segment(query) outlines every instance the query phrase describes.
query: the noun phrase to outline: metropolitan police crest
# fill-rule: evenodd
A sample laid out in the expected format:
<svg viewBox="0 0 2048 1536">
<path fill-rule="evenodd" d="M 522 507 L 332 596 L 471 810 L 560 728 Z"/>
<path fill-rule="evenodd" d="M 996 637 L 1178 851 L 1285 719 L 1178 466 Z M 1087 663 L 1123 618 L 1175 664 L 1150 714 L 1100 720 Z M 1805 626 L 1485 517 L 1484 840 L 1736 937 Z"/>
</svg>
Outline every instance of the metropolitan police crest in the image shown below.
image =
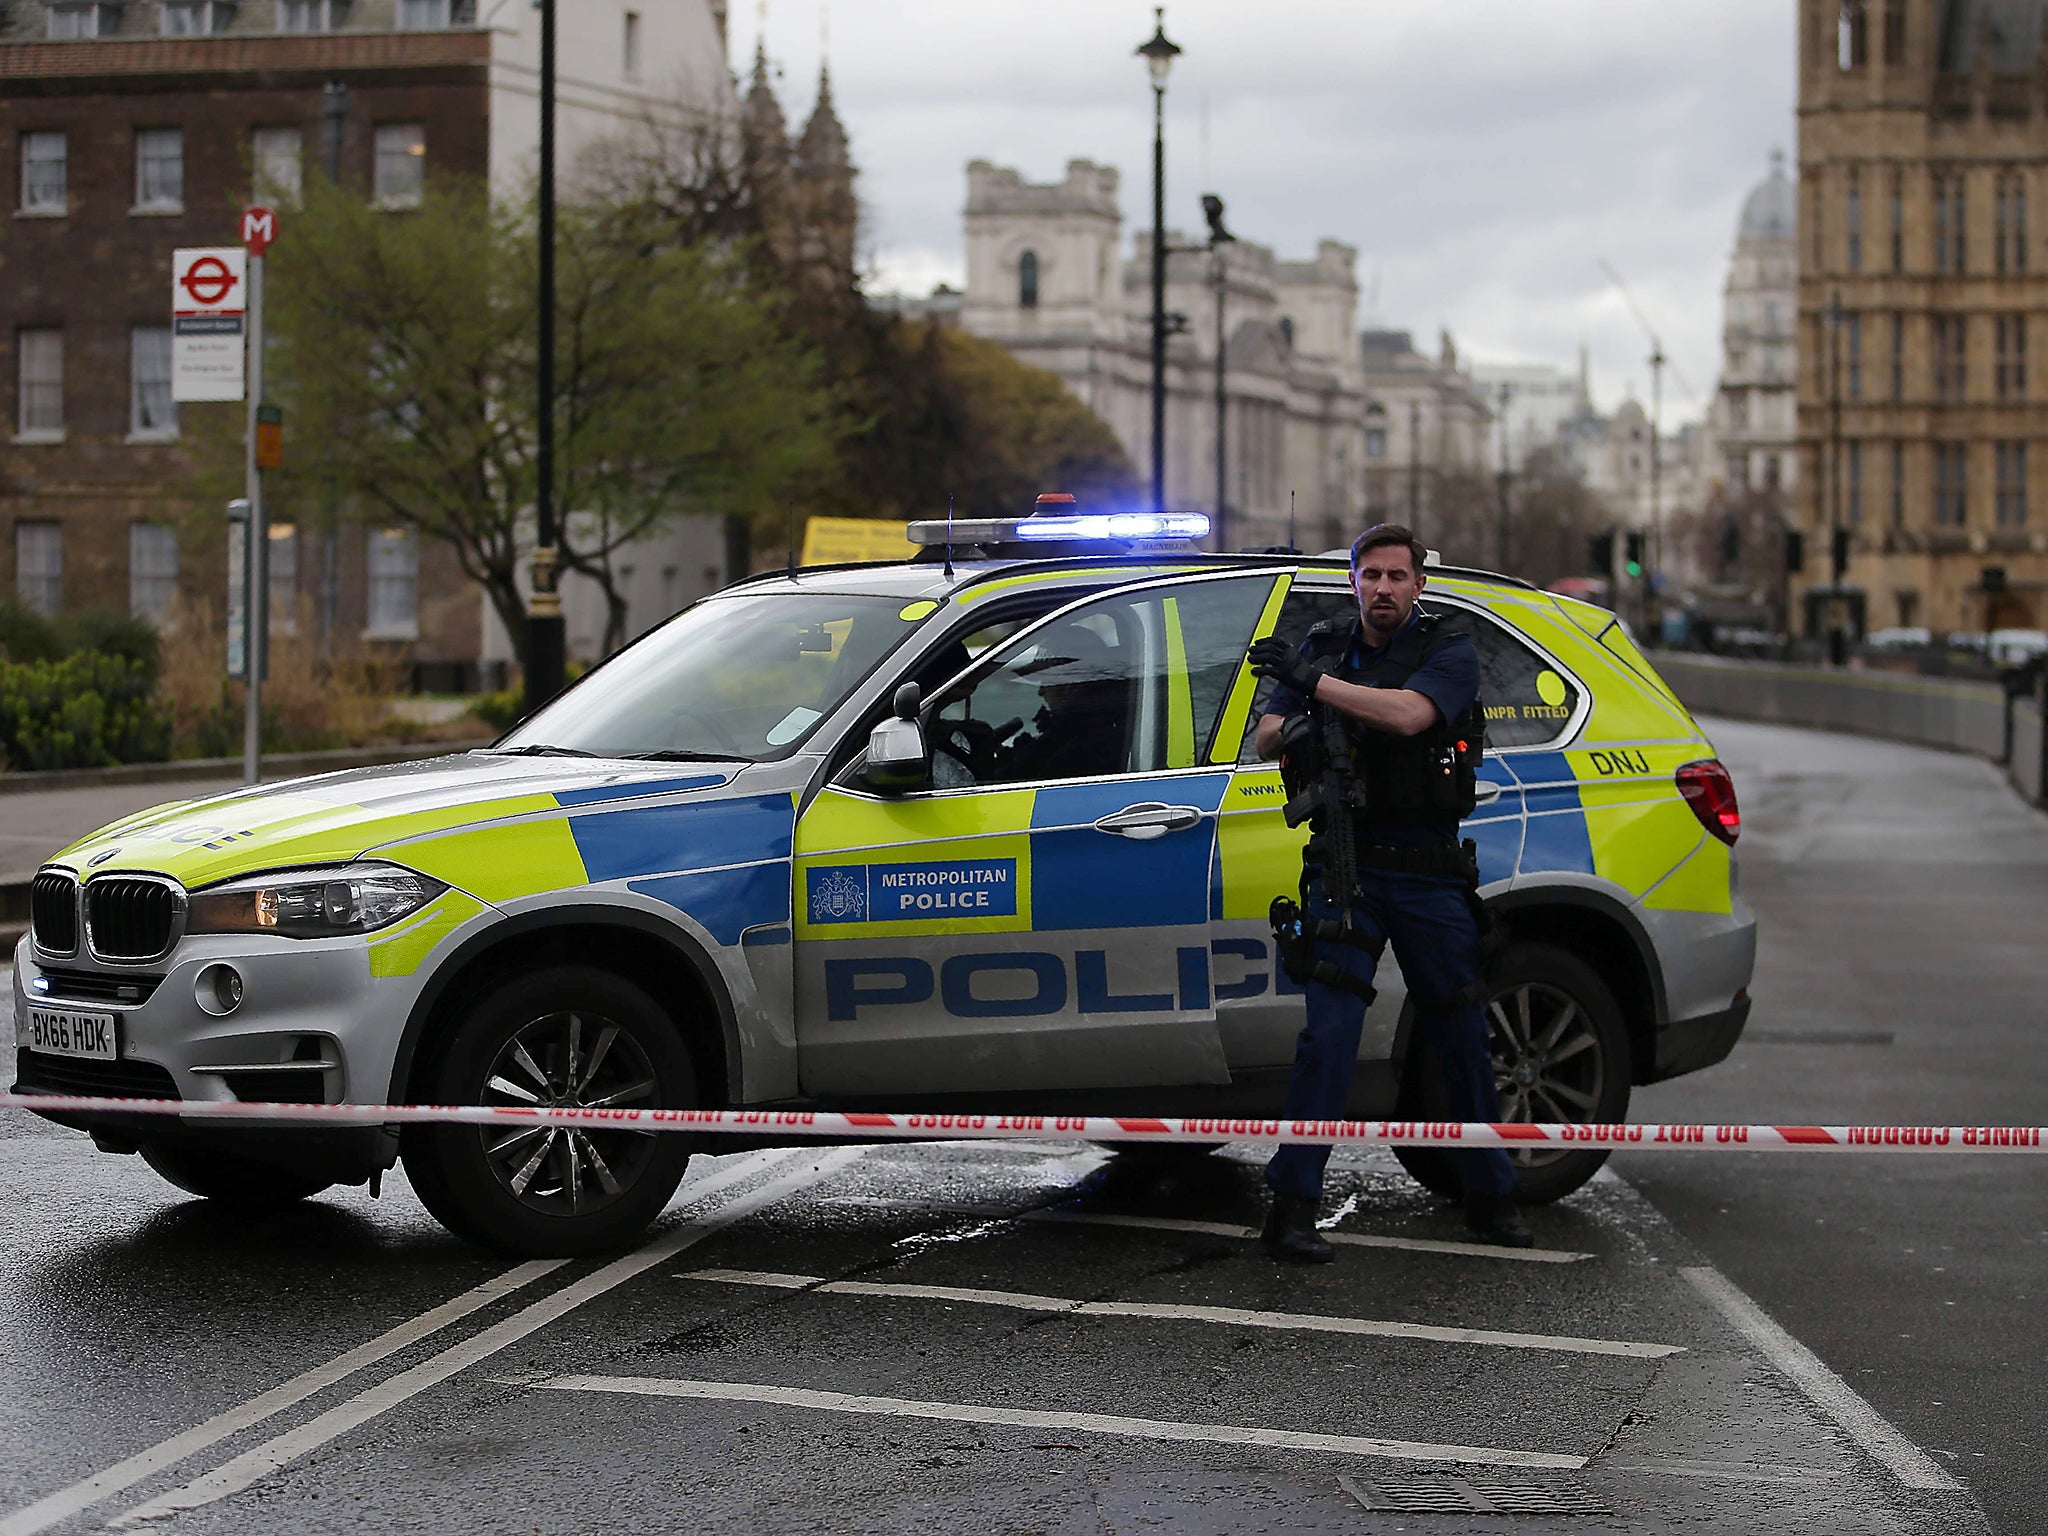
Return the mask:
<svg viewBox="0 0 2048 1536">
<path fill-rule="evenodd" d="M 809 894 L 810 918 L 813 923 L 863 921 L 866 916 L 867 894 L 864 881 L 851 870 L 813 871 Z"/>
</svg>

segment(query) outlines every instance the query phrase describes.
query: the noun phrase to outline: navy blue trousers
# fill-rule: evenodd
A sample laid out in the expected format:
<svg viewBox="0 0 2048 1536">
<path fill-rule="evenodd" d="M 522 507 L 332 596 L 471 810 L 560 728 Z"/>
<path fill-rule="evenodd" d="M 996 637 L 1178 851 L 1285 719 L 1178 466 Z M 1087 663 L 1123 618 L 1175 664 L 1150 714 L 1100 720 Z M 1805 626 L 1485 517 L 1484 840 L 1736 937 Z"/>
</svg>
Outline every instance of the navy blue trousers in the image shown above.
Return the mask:
<svg viewBox="0 0 2048 1536">
<path fill-rule="evenodd" d="M 1411 1048 L 1424 1052 L 1425 1069 L 1439 1071 L 1445 1091 L 1445 1112 L 1454 1121 L 1498 1121 L 1499 1107 L 1488 1033 L 1481 1006 L 1470 991 L 1478 973 L 1478 930 L 1462 884 L 1455 879 L 1367 869 L 1353 913 L 1353 922 L 1367 939 L 1390 941 L 1416 1008 Z M 1283 1114 L 1284 1118 L 1343 1119 L 1359 1051 L 1365 1003 L 1359 995 L 1312 980 L 1305 987 L 1307 1020 L 1299 1040 Z M 1267 1166 L 1266 1183 L 1279 1194 L 1318 1201 L 1331 1148 L 1324 1146 L 1282 1146 Z M 1491 1196 L 1508 1195 L 1516 1187 L 1515 1167 L 1505 1151 L 1474 1149 L 1454 1153 L 1466 1193 Z M 1378 965 L 1374 951 L 1345 943 L 1317 939 L 1314 952 L 1370 984 Z M 1310 916 L 1334 920 L 1338 912 L 1317 881 L 1309 886 Z"/>
</svg>

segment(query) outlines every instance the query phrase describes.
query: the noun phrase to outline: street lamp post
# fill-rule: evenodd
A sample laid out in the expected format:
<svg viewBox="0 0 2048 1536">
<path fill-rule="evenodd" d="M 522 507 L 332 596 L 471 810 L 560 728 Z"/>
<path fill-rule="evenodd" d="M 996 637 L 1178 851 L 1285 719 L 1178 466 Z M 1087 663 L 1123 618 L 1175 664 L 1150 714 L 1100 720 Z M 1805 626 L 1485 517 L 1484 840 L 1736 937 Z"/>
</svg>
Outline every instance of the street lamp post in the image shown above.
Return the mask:
<svg viewBox="0 0 2048 1536">
<path fill-rule="evenodd" d="M 537 204 L 538 290 L 536 469 L 536 545 L 532 558 L 532 594 L 528 603 L 526 646 L 526 708 L 529 713 L 555 696 L 562 686 L 564 669 L 564 623 L 558 589 L 559 558 L 556 512 L 553 496 L 554 461 L 555 269 L 554 254 L 555 189 L 556 0 L 539 0 L 541 27 L 539 151 Z"/>
<path fill-rule="evenodd" d="M 1846 636 L 1843 623 L 1846 541 L 1842 534 L 1840 344 L 1843 316 L 1840 291 L 1836 288 L 1831 295 L 1826 319 L 1828 332 L 1829 414 L 1828 520 L 1829 542 L 1828 653 L 1830 664 L 1838 668 L 1846 664 Z"/>
<path fill-rule="evenodd" d="M 1163 6 L 1155 7 L 1155 34 L 1135 50 L 1145 59 L 1154 95 L 1152 286 L 1151 335 L 1151 489 L 1154 508 L 1165 508 L 1165 372 L 1167 329 L 1165 306 L 1166 258 L 1164 208 L 1163 98 L 1171 62 L 1183 50 L 1166 38 L 1163 29 Z"/>
<path fill-rule="evenodd" d="M 1214 279 L 1216 350 L 1214 367 L 1215 463 L 1215 515 L 1213 528 L 1217 551 L 1228 552 L 1227 515 L 1227 395 L 1225 309 L 1228 275 L 1223 246 L 1235 239 L 1224 226 L 1224 202 L 1217 194 L 1204 194 L 1202 204 L 1209 231 L 1208 248 L 1212 258 L 1212 274 Z"/>
<path fill-rule="evenodd" d="M 1509 498 L 1511 475 L 1509 434 L 1510 430 L 1509 412 L 1511 401 L 1511 385 L 1503 379 L 1498 388 L 1500 443 L 1498 462 L 1498 537 L 1497 546 L 1500 572 L 1507 573 L 1511 562 L 1510 537 L 1510 503 Z"/>
</svg>

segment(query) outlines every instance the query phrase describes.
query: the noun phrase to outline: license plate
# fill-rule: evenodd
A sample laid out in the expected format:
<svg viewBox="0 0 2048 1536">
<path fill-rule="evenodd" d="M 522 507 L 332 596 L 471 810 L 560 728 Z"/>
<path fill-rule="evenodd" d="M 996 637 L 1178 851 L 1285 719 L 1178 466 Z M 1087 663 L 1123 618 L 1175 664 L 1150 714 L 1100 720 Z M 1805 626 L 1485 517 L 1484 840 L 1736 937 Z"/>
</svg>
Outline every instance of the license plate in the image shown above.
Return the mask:
<svg viewBox="0 0 2048 1536">
<path fill-rule="evenodd" d="M 112 1061 L 118 1058 L 114 1015 L 107 1013 L 82 1013 L 30 1007 L 27 1047 L 36 1052 L 97 1060 Z"/>
</svg>

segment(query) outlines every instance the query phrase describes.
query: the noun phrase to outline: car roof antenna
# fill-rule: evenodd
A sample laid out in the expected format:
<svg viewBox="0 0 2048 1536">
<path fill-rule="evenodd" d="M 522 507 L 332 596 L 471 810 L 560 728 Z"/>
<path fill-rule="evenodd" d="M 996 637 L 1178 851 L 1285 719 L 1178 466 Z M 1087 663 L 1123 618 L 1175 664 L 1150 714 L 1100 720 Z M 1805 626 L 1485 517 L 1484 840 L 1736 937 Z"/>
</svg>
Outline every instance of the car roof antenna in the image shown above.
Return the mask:
<svg viewBox="0 0 2048 1536">
<path fill-rule="evenodd" d="M 793 582 L 797 576 L 797 555 L 795 541 L 795 532 L 796 522 L 793 503 L 786 505 L 787 555 L 786 576 Z"/>
<path fill-rule="evenodd" d="M 1290 489 L 1288 541 L 1289 551 L 1299 553 L 1299 548 L 1296 536 L 1295 515 L 1295 492 Z"/>
<path fill-rule="evenodd" d="M 954 513 L 954 494 L 949 492 L 948 500 L 947 537 L 945 548 L 944 576 L 949 581 L 954 578 L 952 559 L 953 555 L 952 528 Z"/>
</svg>

